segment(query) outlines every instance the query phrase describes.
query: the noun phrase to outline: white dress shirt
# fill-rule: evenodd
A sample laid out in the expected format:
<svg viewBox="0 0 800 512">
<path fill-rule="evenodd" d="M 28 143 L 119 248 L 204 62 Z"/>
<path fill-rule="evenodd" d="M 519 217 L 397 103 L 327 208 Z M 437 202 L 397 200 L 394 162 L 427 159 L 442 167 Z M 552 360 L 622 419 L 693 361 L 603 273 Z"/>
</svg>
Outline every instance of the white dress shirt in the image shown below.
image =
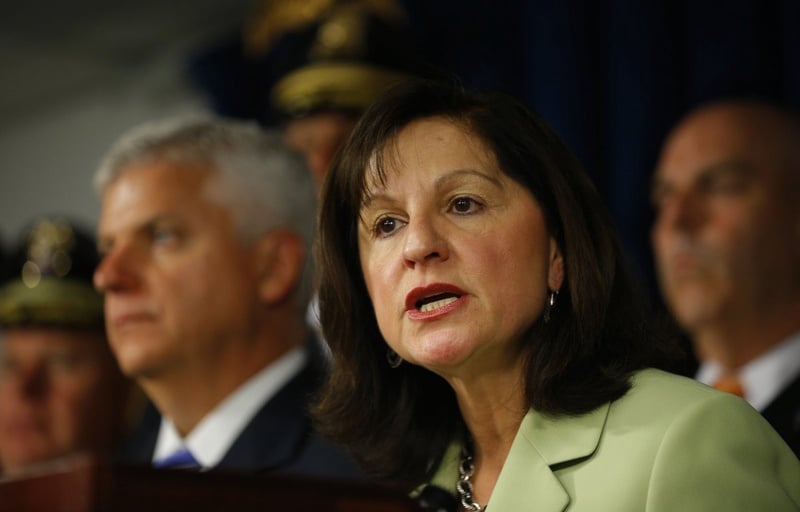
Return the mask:
<svg viewBox="0 0 800 512">
<path fill-rule="evenodd" d="M 745 398 L 755 409 L 762 411 L 779 395 L 780 391 L 793 381 L 800 372 L 800 331 L 760 356 L 748 363 L 739 370 L 739 378 L 745 391 Z M 711 386 L 722 373 L 722 367 L 713 361 L 701 363 L 696 379 Z"/>
<path fill-rule="evenodd" d="M 218 464 L 247 425 L 264 404 L 270 400 L 284 385 L 302 369 L 308 356 L 302 347 L 297 347 L 253 376 L 208 413 L 186 437 L 182 439 L 169 417 L 162 417 L 161 423 L 152 461 L 161 460 L 185 446 L 204 469 L 212 468 Z"/>
</svg>

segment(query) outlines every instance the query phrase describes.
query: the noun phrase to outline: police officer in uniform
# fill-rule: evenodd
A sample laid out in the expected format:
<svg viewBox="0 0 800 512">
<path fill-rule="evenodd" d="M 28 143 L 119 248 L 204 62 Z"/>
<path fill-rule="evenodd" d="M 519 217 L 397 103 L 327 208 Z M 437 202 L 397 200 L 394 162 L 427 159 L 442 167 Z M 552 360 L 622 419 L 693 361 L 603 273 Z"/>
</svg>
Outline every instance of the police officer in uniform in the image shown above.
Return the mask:
<svg viewBox="0 0 800 512">
<path fill-rule="evenodd" d="M 92 287 L 92 275 L 98 260 L 93 238 L 73 223 L 57 216 L 36 220 L 22 235 L 8 262 L 8 271 L 0 288 L 0 464 L 5 475 L 22 474 L 45 463 L 84 452 L 109 457 L 125 430 L 132 391 L 131 383 L 123 377 L 109 349 L 104 331 L 102 298 Z"/>
<path fill-rule="evenodd" d="M 198 57 L 191 66 L 194 81 L 209 97 L 214 111 L 227 116 L 256 118 L 263 124 L 281 126 L 288 145 L 302 153 L 317 185 L 320 185 L 334 155 L 349 134 L 360 114 L 387 88 L 413 76 L 434 76 L 434 68 L 423 59 L 414 42 L 416 38 L 405 9 L 399 0 L 263 0 L 246 20 L 236 45 L 219 47 Z"/>
</svg>

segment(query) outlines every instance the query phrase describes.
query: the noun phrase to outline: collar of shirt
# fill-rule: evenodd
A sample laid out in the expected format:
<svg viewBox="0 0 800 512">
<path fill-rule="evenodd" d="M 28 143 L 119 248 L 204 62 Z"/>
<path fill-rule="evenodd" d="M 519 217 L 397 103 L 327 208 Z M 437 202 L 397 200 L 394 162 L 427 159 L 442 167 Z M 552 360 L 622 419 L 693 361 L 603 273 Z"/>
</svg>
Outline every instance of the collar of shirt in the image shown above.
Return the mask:
<svg viewBox="0 0 800 512">
<path fill-rule="evenodd" d="M 789 384 L 800 372 L 800 331 L 795 334 L 741 368 L 739 373 L 739 377 L 745 390 L 745 398 L 755 409 L 762 411 L 777 397 L 781 390 Z M 695 378 L 701 382 L 710 385 L 722 374 L 722 367 L 712 361 L 702 363 Z"/>
<path fill-rule="evenodd" d="M 222 459 L 236 439 L 260 408 L 267 402 L 295 375 L 301 370 L 308 357 L 304 349 L 297 347 L 253 376 L 207 414 L 185 438 L 181 438 L 170 418 L 163 416 L 153 457 L 154 461 L 168 456 L 184 446 L 188 448 L 196 459 L 204 469 L 216 466 Z"/>
</svg>

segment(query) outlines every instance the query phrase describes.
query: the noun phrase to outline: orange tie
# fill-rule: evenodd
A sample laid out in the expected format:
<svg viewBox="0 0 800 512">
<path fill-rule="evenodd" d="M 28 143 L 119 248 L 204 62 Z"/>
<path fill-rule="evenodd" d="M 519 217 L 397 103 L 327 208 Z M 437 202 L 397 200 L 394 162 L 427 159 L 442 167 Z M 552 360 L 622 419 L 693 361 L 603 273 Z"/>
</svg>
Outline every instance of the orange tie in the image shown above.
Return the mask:
<svg viewBox="0 0 800 512">
<path fill-rule="evenodd" d="M 740 397 L 744 397 L 745 391 L 736 373 L 729 373 L 721 376 L 718 380 L 714 382 L 713 387 L 719 390 L 736 395 Z"/>
</svg>

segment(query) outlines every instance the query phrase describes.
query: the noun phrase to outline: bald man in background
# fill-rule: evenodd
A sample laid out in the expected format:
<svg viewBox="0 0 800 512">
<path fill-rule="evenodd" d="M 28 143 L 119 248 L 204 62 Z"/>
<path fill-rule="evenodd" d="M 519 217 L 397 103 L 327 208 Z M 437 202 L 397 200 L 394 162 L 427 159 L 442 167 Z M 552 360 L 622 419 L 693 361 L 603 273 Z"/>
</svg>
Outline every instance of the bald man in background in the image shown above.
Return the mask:
<svg viewBox="0 0 800 512">
<path fill-rule="evenodd" d="M 667 306 L 690 338 L 700 364 L 696 379 L 743 397 L 770 422 L 796 453 L 800 453 L 800 120 L 791 113 L 764 102 L 743 99 L 721 101 L 702 106 L 685 117 L 667 138 L 654 175 L 652 198 L 656 213 L 652 236 L 660 286 Z"/>
</svg>

